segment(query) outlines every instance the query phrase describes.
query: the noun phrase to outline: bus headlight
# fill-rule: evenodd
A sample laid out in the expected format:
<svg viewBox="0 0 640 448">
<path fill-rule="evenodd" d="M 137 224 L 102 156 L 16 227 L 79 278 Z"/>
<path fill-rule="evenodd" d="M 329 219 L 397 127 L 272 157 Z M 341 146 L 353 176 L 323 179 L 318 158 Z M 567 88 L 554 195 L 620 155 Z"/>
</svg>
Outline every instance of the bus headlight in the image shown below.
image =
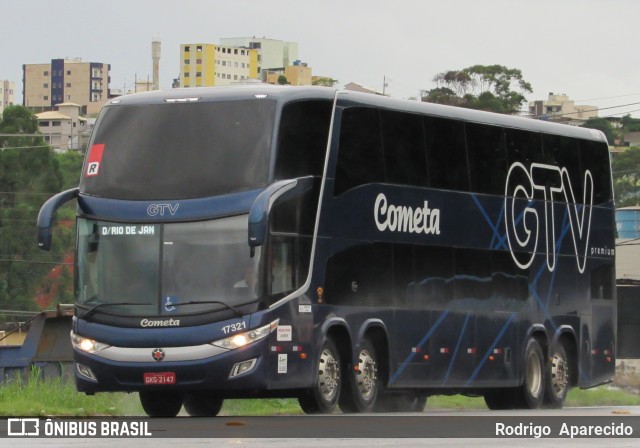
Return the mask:
<svg viewBox="0 0 640 448">
<path fill-rule="evenodd" d="M 226 349 L 231 350 L 242 347 L 257 341 L 263 339 L 276 329 L 280 320 L 276 318 L 276 320 L 262 327 L 242 333 L 238 333 L 231 336 L 211 343 L 212 345 Z"/>
<path fill-rule="evenodd" d="M 76 334 L 72 331 L 70 335 L 72 344 L 74 348 L 85 352 L 92 353 L 102 350 L 110 346 L 96 341 L 92 339 L 83 337 Z"/>
</svg>

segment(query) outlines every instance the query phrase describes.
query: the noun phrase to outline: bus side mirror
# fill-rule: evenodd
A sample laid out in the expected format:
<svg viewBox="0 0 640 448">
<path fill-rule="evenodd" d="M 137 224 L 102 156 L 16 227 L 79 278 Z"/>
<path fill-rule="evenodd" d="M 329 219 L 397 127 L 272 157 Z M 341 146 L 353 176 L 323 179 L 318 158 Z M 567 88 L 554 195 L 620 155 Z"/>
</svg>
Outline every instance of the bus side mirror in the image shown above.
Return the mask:
<svg viewBox="0 0 640 448">
<path fill-rule="evenodd" d="M 79 188 L 77 187 L 57 194 L 46 201 L 40 210 L 37 220 L 37 233 L 38 247 L 43 250 L 49 251 L 51 248 L 53 219 L 56 211 L 63 205 L 73 199 L 77 198 L 79 194 Z"/>
<path fill-rule="evenodd" d="M 310 190 L 313 185 L 313 175 L 299 178 L 279 181 L 271 185 L 258 195 L 251 206 L 249 214 L 248 233 L 248 243 L 251 248 L 262 246 L 265 242 L 268 229 L 269 214 L 274 203 L 280 199 L 286 200 L 297 197 Z"/>
</svg>

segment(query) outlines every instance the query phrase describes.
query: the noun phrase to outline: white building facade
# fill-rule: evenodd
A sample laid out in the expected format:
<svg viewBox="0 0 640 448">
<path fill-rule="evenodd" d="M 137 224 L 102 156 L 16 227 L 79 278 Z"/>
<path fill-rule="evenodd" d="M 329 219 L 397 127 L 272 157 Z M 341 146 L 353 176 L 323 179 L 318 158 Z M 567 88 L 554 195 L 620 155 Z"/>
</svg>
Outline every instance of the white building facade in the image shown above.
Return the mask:
<svg viewBox="0 0 640 448">
<path fill-rule="evenodd" d="M 15 83 L 10 81 L 4 80 L 0 80 L 0 116 L 4 110 L 7 106 L 15 105 Z"/>
<path fill-rule="evenodd" d="M 221 38 L 220 41 L 221 46 L 234 47 L 241 47 L 258 50 L 258 73 L 261 79 L 265 80 L 261 72 L 271 69 L 283 68 L 293 65 L 295 61 L 299 59 L 298 54 L 298 42 L 286 42 L 281 40 L 264 38 L 258 38 L 254 37 Z"/>
</svg>

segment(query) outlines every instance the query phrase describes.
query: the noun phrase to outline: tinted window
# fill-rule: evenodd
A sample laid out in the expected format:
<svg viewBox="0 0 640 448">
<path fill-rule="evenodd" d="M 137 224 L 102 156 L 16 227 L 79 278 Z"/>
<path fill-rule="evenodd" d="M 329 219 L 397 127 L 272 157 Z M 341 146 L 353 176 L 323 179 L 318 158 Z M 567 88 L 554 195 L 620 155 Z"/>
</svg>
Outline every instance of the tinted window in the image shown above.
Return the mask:
<svg viewBox="0 0 640 448">
<path fill-rule="evenodd" d="M 370 108 L 346 108 L 342 114 L 334 192 L 335 196 L 360 185 L 377 182 L 384 182 L 385 177 L 379 114 L 378 109 Z"/>
<path fill-rule="evenodd" d="M 580 172 L 580 168 L 578 148 L 578 140 L 572 138 L 555 135 L 545 135 L 542 137 L 544 152 L 544 163 L 550 165 L 558 166 L 560 168 L 566 168 L 569 175 L 576 201 L 583 202 L 583 188 L 584 182 L 583 177 Z M 550 186 L 550 185 L 562 188 L 562 182 L 555 173 L 547 173 L 547 177 L 545 185 Z M 541 178 L 543 171 L 541 171 L 535 181 L 541 184 Z"/>
<path fill-rule="evenodd" d="M 310 261 L 313 236 L 321 180 L 317 178 L 313 188 L 301 196 L 284 201 L 278 201 L 274 204 L 270 220 L 271 230 L 267 254 L 267 280 L 268 300 L 271 304 L 302 286 L 307 278 Z"/>
<path fill-rule="evenodd" d="M 611 191 L 610 164 L 608 147 L 605 143 L 601 142 L 582 140 L 579 144 L 581 167 L 581 172 L 583 177 L 586 170 L 590 171 L 592 175 L 594 183 L 594 205 L 604 203 L 612 199 Z"/>
<path fill-rule="evenodd" d="M 508 171 L 507 166 L 503 129 L 498 127 L 471 123 L 467 123 L 466 126 L 468 155 L 471 187 L 471 191 L 481 193 L 503 195 L 505 190 L 506 175 Z"/>
<path fill-rule="evenodd" d="M 465 143 L 464 123 L 454 120 L 430 117 L 425 117 L 424 122 L 427 147 L 427 157 L 429 181 L 432 188 L 466 191 L 469 189 L 467 162 Z"/>
<path fill-rule="evenodd" d="M 533 132 L 514 129 L 506 129 L 505 131 L 507 156 L 508 164 L 511 165 L 516 162 L 521 162 L 527 169 L 533 163 L 545 163 L 542 154 L 542 150 L 540 134 Z"/>
<path fill-rule="evenodd" d="M 332 103 L 328 101 L 305 101 L 288 104 L 284 107 L 279 128 L 275 176 L 276 180 L 295 178 L 308 175 L 321 176 L 323 172 L 332 108 Z"/>
<path fill-rule="evenodd" d="M 542 146 L 540 136 L 538 133 L 513 129 L 505 129 L 505 138 L 508 166 L 511 167 L 515 163 L 521 163 L 529 173 L 531 163 L 545 163 L 542 152 Z M 509 180 L 511 185 L 529 185 L 530 181 L 522 170 L 516 170 L 511 173 Z M 547 179 L 543 180 L 538 177 L 550 174 L 543 170 L 537 170 L 536 176 L 538 176 L 535 183 L 547 183 L 553 179 L 553 175 Z"/>
<path fill-rule="evenodd" d="M 87 162 L 98 161 L 99 167 L 92 176 L 86 175 L 90 166 L 85 166 L 80 185 L 82 192 L 92 195 L 112 198 L 142 200 L 206 197 L 264 187 L 268 178 L 269 154 L 275 110 L 275 102 L 267 100 L 194 103 L 178 103 L 126 106 L 110 106 L 105 108 L 97 124 L 88 154 Z"/>
<path fill-rule="evenodd" d="M 426 156 L 422 117 L 418 115 L 381 110 L 382 134 L 386 168 L 387 182 L 397 184 L 420 186 L 427 186 L 427 173 Z"/>
</svg>

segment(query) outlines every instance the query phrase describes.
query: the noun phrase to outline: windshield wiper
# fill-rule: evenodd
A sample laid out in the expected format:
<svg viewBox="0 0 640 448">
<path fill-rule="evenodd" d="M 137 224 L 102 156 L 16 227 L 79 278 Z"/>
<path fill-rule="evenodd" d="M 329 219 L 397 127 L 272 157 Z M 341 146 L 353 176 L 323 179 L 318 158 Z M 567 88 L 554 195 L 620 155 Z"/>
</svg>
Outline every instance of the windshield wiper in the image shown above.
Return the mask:
<svg viewBox="0 0 640 448">
<path fill-rule="evenodd" d="M 213 300 L 207 301 L 190 301 L 179 303 L 171 303 L 170 306 L 194 305 L 199 304 L 220 304 L 237 314 L 240 317 L 244 315 L 239 309 L 223 301 Z"/>
<path fill-rule="evenodd" d="M 130 306 L 141 306 L 146 305 L 144 306 L 155 305 L 152 303 L 143 303 L 121 302 L 106 302 L 102 303 L 98 303 L 86 311 L 82 317 L 84 319 L 91 317 L 96 311 L 98 309 L 105 306 L 121 306 L 125 305 Z"/>
</svg>

